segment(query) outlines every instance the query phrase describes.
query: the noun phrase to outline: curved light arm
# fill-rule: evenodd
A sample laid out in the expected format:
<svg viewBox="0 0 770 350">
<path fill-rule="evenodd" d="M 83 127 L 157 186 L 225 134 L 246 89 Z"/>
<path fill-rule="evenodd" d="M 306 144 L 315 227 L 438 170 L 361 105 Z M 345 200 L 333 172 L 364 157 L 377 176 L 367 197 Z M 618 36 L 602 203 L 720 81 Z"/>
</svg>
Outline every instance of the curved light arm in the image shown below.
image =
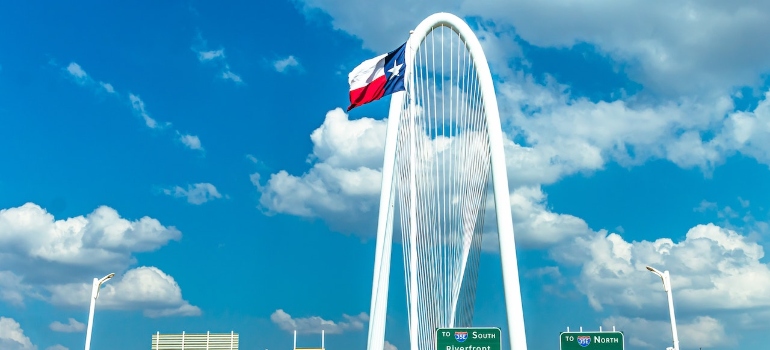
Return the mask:
<svg viewBox="0 0 770 350">
<path fill-rule="evenodd" d="M 670 280 L 668 271 L 666 271 L 662 272 L 652 267 L 646 265 L 646 269 L 650 271 L 660 277 L 663 283 L 664 287 L 664 291 L 668 292 L 670 289 Z"/>
<path fill-rule="evenodd" d="M 115 273 L 111 273 L 98 280 L 94 278 L 94 286 L 92 289 L 92 298 L 94 299 L 98 298 L 99 291 L 101 285 L 109 280 L 115 276 Z"/>
</svg>

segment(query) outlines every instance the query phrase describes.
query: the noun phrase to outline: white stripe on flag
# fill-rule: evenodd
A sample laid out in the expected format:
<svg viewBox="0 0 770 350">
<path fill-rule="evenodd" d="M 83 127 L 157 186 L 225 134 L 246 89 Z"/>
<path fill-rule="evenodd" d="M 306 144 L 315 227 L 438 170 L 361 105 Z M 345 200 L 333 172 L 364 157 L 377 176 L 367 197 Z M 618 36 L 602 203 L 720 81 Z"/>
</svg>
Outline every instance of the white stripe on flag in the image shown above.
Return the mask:
<svg viewBox="0 0 770 350">
<path fill-rule="evenodd" d="M 374 58 L 368 59 L 355 68 L 349 75 L 350 91 L 355 90 L 363 87 L 369 84 L 374 80 L 385 74 L 384 67 L 386 54 L 382 54 Z"/>
</svg>

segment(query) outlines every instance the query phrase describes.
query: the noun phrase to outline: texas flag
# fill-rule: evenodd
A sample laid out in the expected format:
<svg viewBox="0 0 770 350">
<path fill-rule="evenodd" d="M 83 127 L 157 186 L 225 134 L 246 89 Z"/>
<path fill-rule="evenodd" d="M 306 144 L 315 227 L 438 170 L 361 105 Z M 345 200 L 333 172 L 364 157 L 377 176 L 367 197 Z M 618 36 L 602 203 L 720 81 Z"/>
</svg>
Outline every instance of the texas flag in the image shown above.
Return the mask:
<svg viewBox="0 0 770 350">
<path fill-rule="evenodd" d="M 404 84 L 405 59 L 404 55 L 406 43 L 395 50 L 390 52 L 365 61 L 358 66 L 349 74 L 350 94 L 350 104 L 348 111 L 354 108 L 379 99 L 395 92 L 405 90 Z"/>
</svg>

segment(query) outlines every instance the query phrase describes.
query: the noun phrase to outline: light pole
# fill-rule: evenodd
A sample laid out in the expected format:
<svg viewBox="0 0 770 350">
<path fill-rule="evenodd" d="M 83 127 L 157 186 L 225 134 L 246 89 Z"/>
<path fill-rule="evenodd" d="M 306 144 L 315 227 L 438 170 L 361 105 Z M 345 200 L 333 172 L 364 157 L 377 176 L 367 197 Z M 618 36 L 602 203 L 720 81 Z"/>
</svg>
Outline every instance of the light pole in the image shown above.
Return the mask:
<svg viewBox="0 0 770 350">
<path fill-rule="evenodd" d="M 673 337 L 673 348 L 669 348 L 667 349 L 679 350 L 679 343 L 674 310 L 672 291 L 670 279 L 669 271 L 662 272 L 650 266 L 646 266 L 647 269 L 661 278 L 663 282 L 664 288 L 667 294 L 670 316 L 672 333 Z"/>
<path fill-rule="evenodd" d="M 101 285 L 116 275 L 113 273 L 111 273 L 106 276 L 100 279 L 94 278 L 93 281 L 91 297 L 90 304 L 90 309 L 87 330 L 85 346 L 85 350 L 90 350 L 90 345 L 92 329 L 94 312 L 95 308 L 95 302 L 98 296 L 99 290 Z"/>
</svg>

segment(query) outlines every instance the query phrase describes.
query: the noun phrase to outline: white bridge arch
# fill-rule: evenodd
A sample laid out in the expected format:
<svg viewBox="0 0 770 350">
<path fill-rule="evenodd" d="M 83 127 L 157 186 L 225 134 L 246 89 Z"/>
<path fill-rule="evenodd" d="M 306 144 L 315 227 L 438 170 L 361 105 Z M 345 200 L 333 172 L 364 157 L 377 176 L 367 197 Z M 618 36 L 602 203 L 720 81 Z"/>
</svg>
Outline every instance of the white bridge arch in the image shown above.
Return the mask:
<svg viewBox="0 0 770 350">
<path fill-rule="evenodd" d="M 383 350 L 384 342 L 395 212 L 399 212 L 404 257 L 411 350 L 431 350 L 435 345 L 435 327 L 469 327 L 472 322 L 481 241 L 490 176 L 499 242 L 510 350 L 526 350 L 526 340 L 502 133 L 495 91 L 487 60 L 475 34 L 462 19 L 447 13 L 437 13 L 426 18 L 412 32 L 406 46 L 406 91 L 392 94 L 387 130 L 378 226 L 368 341 L 368 350 Z"/>
</svg>

